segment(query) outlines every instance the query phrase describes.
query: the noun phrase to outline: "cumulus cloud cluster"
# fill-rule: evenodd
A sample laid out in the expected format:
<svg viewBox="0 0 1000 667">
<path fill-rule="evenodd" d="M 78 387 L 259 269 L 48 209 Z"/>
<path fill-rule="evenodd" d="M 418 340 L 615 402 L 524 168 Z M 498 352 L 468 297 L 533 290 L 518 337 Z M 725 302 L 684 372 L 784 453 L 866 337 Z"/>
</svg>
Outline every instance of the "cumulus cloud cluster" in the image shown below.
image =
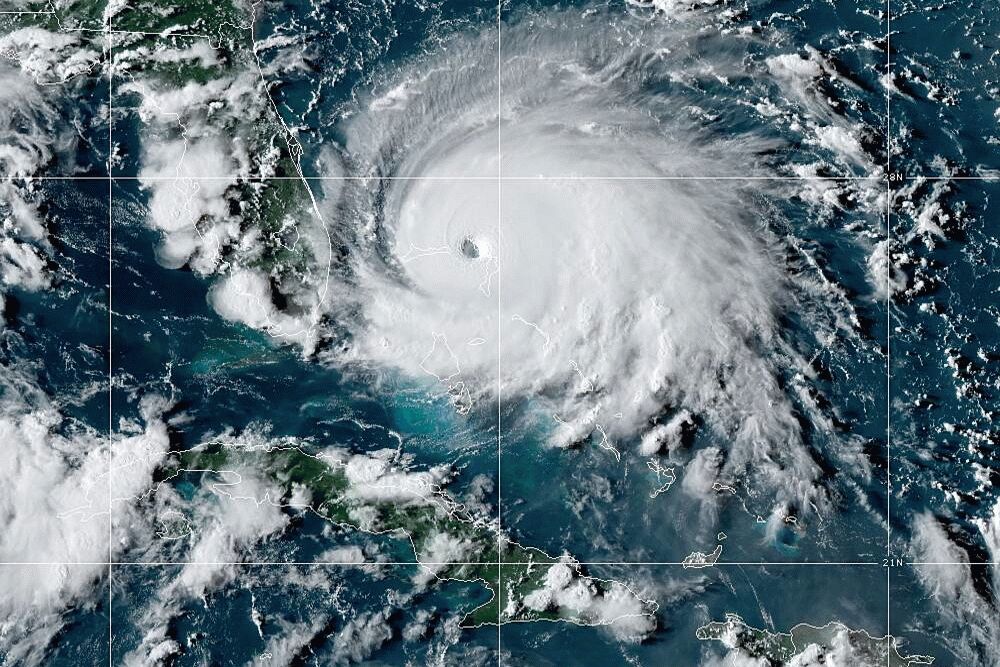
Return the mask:
<svg viewBox="0 0 1000 667">
<path fill-rule="evenodd" d="M 108 559 L 107 449 L 100 434 L 68 421 L 49 404 L 33 408 L 6 403 L 0 418 L 0 439 L 5 445 L 0 451 L 0 562 L 80 562 L 91 565 L 80 568 L 67 568 L 63 577 L 44 577 L 41 581 L 28 577 L 15 577 L 5 583 L 4 612 L 37 605 L 43 609 L 58 608 L 86 591 L 92 579 L 102 571 L 100 563 Z"/>
<path fill-rule="evenodd" d="M 224 247 L 240 241 L 241 219 L 232 209 L 227 193 L 239 178 L 250 176 L 251 158 L 245 137 L 228 137 L 234 126 L 244 133 L 265 111 L 259 77 L 248 70 L 236 75 L 174 87 L 156 80 L 134 77 L 122 85 L 121 91 L 139 97 L 138 116 L 147 128 L 139 180 L 150 193 L 147 223 L 164 234 L 159 251 L 160 260 L 167 266 L 178 267 L 188 264 L 199 273 L 210 274 L 218 270 Z"/>
<path fill-rule="evenodd" d="M 780 663 L 785 667 L 880 667 L 885 664 L 885 658 L 874 659 L 857 651 L 851 641 L 847 627 L 843 627 L 833 635 L 830 645 L 822 645 L 814 643 L 808 644 L 789 659 Z M 769 667 L 774 663 L 765 657 L 752 655 L 738 646 L 732 645 L 730 650 L 721 658 L 710 658 L 702 662 L 702 667 Z"/>
<path fill-rule="evenodd" d="M 11 54 L 23 73 L 39 84 L 48 85 L 65 82 L 71 79 L 94 72 L 99 72 L 98 66 L 100 53 L 89 45 L 83 43 L 81 36 L 68 32 L 53 32 L 37 27 L 25 27 L 0 36 L 0 52 Z"/>
<path fill-rule="evenodd" d="M 0 81 L 6 93 L 0 101 L 0 177 L 29 177 L 36 174 L 74 142 L 74 128 L 68 126 L 58 106 L 61 102 L 59 95 L 70 91 L 84 82 L 88 75 L 100 76 L 98 53 L 88 47 L 79 35 L 52 32 L 38 28 L 23 28 L 0 36 Z"/>
<path fill-rule="evenodd" d="M 153 484 L 146 473 L 168 460 L 156 436 L 165 431 L 164 421 L 151 419 L 169 405 L 160 400 L 148 399 L 143 406 L 152 424 L 116 444 L 116 474 L 146 480 L 146 486 L 115 484 L 117 540 L 131 545 L 134 555 L 144 550 L 147 557 L 156 557 L 164 546 L 148 534 L 150 523 L 165 512 L 182 512 L 187 516 L 190 533 L 181 537 L 187 544 L 183 567 L 165 572 L 154 597 L 143 609 L 138 622 L 144 633 L 141 643 L 125 659 L 128 665 L 156 664 L 188 650 L 172 632 L 172 622 L 192 601 L 207 601 L 217 592 L 245 580 L 246 569 L 240 565 L 252 547 L 284 530 L 295 512 L 311 507 L 311 493 L 297 484 L 285 485 L 278 477 L 262 475 L 254 458 L 282 449 L 307 445 L 293 438 L 273 438 L 251 429 L 238 436 L 227 432 L 210 440 L 229 449 L 227 463 L 210 472 L 193 498 L 180 498 L 170 484 Z M 344 473 L 348 485 L 344 498 L 354 506 L 360 530 L 382 530 L 363 509 L 384 503 L 401 505 L 439 503 L 440 486 L 447 481 L 449 470 L 443 466 L 427 471 L 407 469 L 411 457 L 400 458 L 397 450 L 383 450 L 364 455 L 331 446 L 314 454 L 325 465 Z M 322 654 L 333 664 L 352 664 L 365 659 L 393 636 L 387 611 L 352 613 L 334 604 L 339 620 L 332 614 L 305 626 L 276 618 L 265 621 L 270 664 L 294 664 L 295 658 L 321 640 L 323 644 Z M 354 565 L 372 560 L 359 546 L 332 547 L 318 556 L 316 562 Z M 451 559 L 455 539 L 443 532 L 429 539 L 419 557 Z M 338 567 L 328 571 L 321 568 L 312 573 L 327 585 L 345 570 Z M 434 578 L 428 569 L 414 580 L 420 589 Z"/>
<path fill-rule="evenodd" d="M 315 320 L 309 315 L 298 314 L 294 315 L 279 309 L 274 302 L 274 291 L 269 275 L 259 270 L 238 266 L 213 285 L 209 295 L 209 302 L 217 313 L 229 321 L 238 322 L 259 330 L 265 331 L 277 340 L 301 345 L 307 351 L 312 350 L 317 341 L 318 333 L 315 327 Z M 252 234 L 245 238 L 250 246 L 257 236 Z"/>
<path fill-rule="evenodd" d="M 803 625 L 796 626 L 788 633 L 776 633 L 749 627 L 738 615 L 728 614 L 724 624 L 712 624 L 698 630 L 698 639 L 719 641 L 727 650 L 723 655 L 709 654 L 701 661 L 702 667 L 767 667 L 773 665 L 788 667 L 879 667 L 895 660 L 903 664 L 929 664 L 927 656 L 901 656 L 895 648 L 895 640 L 889 637 L 873 637 L 863 630 L 852 630 L 840 622 L 834 621 L 822 627 Z"/>
<path fill-rule="evenodd" d="M 968 664 L 987 664 L 983 660 L 984 656 L 994 656 L 1000 648 L 1000 614 L 996 608 L 1000 593 L 995 565 L 971 566 L 969 554 L 950 537 L 944 523 L 929 511 L 916 516 L 912 522 L 913 535 L 910 546 L 913 557 L 920 563 L 916 568 L 919 578 L 941 619 L 949 626 L 948 646 Z M 996 549 L 1000 511 L 1000 503 L 988 517 L 977 522 L 991 562 L 997 562 L 1000 552 Z"/>
<path fill-rule="evenodd" d="M 272 177 L 295 178 L 296 158 L 287 157 L 299 151 L 292 133 L 274 111 L 267 89 L 264 70 L 242 59 L 226 61 L 204 40 L 196 40 L 181 48 L 157 49 L 147 55 L 157 62 L 199 64 L 215 76 L 205 81 L 190 81 L 180 85 L 144 70 L 133 74 L 145 54 L 130 51 L 119 66 L 124 82 L 119 90 L 139 100 L 135 111 L 144 129 L 138 181 L 149 194 L 145 222 L 162 236 L 156 253 L 161 264 L 171 268 L 187 267 L 204 276 L 220 276 L 210 295 L 211 305 L 225 318 L 265 331 L 280 341 L 299 344 L 308 355 L 317 342 L 318 304 L 327 287 L 324 263 L 329 261 L 330 243 L 307 185 L 302 183 L 290 189 L 287 201 L 270 201 L 269 208 L 260 202 L 265 189 L 281 189 L 281 183 L 258 180 Z M 283 265 L 265 258 L 276 253 L 307 255 L 316 267 L 316 275 L 311 274 L 309 264 Z M 278 309 L 277 302 L 283 302 L 290 313 Z"/>
<path fill-rule="evenodd" d="M 38 291 L 48 288 L 52 282 L 49 267 L 52 249 L 43 217 L 29 192 L 10 183 L 1 183 L 0 188 L 0 284 L 5 290 L 15 288 L 30 291 Z"/>
<path fill-rule="evenodd" d="M 570 619 L 574 622 L 587 625 L 606 626 L 619 639 L 629 641 L 640 641 L 652 633 L 656 628 L 655 606 L 642 599 L 626 586 L 618 582 L 607 582 L 604 589 L 599 588 L 594 579 L 582 576 L 567 563 L 558 563 L 550 566 L 545 576 L 544 586 L 525 595 L 522 602 L 525 607 L 536 612 L 553 611 Z"/>
<path fill-rule="evenodd" d="M 52 251 L 44 217 L 40 211 L 40 197 L 36 183 L 14 179 L 30 178 L 58 165 L 59 159 L 69 154 L 78 141 L 76 129 L 69 122 L 78 112 L 68 118 L 62 106 L 64 94 L 83 90 L 89 78 L 100 76 L 99 53 L 88 47 L 82 36 L 30 27 L 0 35 L 0 84 L 6 92 L 0 99 L 0 243 L 0 298 L 10 289 L 37 291 L 48 288 L 51 282 L 50 267 Z M 73 165 L 62 165 L 66 172 L 72 172 Z"/>
<path fill-rule="evenodd" d="M 782 121 L 795 126 L 803 133 L 808 142 L 827 150 L 832 157 L 843 166 L 864 168 L 865 173 L 878 173 L 883 167 L 862 145 L 872 138 L 865 135 L 865 130 L 839 111 L 830 101 L 830 91 L 834 84 L 856 90 L 857 84 L 844 77 L 827 57 L 814 47 L 808 45 L 802 53 L 790 53 L 766 58 L 765 65 L 780 84 L 781 91 L 799 105 L 788 108 L 782 115 Z M 796 111 L 804 108 L 808 116 Z"/>
<path fill-rule="evenodd" d="M 41 663 L 48 640 L 57 634 L 65 623 L 61 612 L 90 598 L 105 579 L 109 554 L 108 529 L 108 450 L 103 435 L 60 413 L 59 408 L 48 399 L 32 377 L 9 365 L 0 372 L 0 499 L 0 562 L 7 564 L 0 571 L 3 593 L 0 598 L 0 652 L 9 662 Z"/>
</svg>

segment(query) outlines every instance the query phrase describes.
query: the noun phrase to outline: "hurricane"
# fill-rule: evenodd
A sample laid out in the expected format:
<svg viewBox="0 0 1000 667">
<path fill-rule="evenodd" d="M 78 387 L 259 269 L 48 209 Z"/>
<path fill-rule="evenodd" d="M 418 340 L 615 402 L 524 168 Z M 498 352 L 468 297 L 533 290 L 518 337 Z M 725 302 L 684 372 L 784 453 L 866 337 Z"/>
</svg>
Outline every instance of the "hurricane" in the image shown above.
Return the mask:
<svg viewBox="0 0 1000 667">
<path fill-rule="evenodd" d="M 677 446 L 683 434 L 663 427 L 679 418 L 702 421 L 727 444 L 706 460 L 707 475 L 739 476 L 751 468 L 758 480 L 804 508 L 823 499 L 815 483 L 820 474 L 798 423 L 798 410 L 813 410 L 782 378 L 810 373 L 802 351 L 782 333 L 789 309 L 809 310 L 818 330 L 830 327 L 841 304 L 808 293 L 813 276 L 790 270 L 787 222 L 767 200 L 790 192 L 775 170 L 782 143 L 767 125 L 747 125 L 740 133 L 720 132 L 705 115 L 741 113 L 715 101 L 718 113 L 705 109 L 707 88 L 738 79 L 746 86 L 775 85 L 769 71 L 747 72 L 744 61 L 748 40 L 736 35 L 704 35 L 702 23 L 651 24 L 640 18 L 613 20 L 601 12 L 550 11 L 517 17 L 497 31 L 456 34 L 443 47 L 385 72 L 344 116 L 341 145 L 323 155 L 322 218 L 340 252 L 327 306 L 329 317 L 348 332 L 346 343 L 330 356 L 342 363 L 379 364 L 437 385 L 463 413 L 499 401 L 521 402 L 550 445 L 566 447 L 592 441 L 617 457 L 630 440 L 646 454 Z"/>
</svg>

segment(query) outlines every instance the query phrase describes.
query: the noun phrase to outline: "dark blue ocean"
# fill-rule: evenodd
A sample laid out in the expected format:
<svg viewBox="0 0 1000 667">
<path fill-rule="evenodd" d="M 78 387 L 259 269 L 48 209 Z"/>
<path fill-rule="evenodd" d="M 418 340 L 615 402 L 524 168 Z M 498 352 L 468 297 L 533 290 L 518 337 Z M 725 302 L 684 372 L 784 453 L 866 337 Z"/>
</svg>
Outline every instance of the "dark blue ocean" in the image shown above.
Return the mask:
<svg viewBox="0 0 1000 667">
<path fill-rule="evenodd" d="M 636 450 L 639 438 L 621 444 L 621 462 L 593 444 L 563 450 L 546 445 L 545 429 L 530 417 L 530 399 L 510 398 L 460 414 L 433 384 L 390 370 L 360 373 L 304 356 L 299 348 L 218 316 L 208 302 L 211 279 L 157 262 L 159 235 L 145 224 L 150 192 L 136 178 L 142 124 L 123 95 L 111 129 L 122 154 L 120 178 L 106 179 L 40 181 L 59 267 L 52 291 L 7 293 L 0 344 L 4 367 L 28 374 L 69 419 L 116 438 L 125 424 L 141 422 L 140 401 L 151 394 L 169 397 L 170 449 L 182 451 L 224 433 L 261 432 L 364 453 L 400 447 L 421 470 L 446 463 L 456 471 L 448 492 L 462 498 L 490 479 L 488 507 L 517 542 L 581 560 L 588 574 L 626 582 L 659 604 L 656 632 L 641 644 L 622 643 L 602 629 L 544 622 L 457 629 L 452 621 L 489 598 L 481 586 L 448 581 L 423 590 L 412 584 L 414 553 L 404 541 L 381 535 L 365 539 L 387 562 L 355 567 L 310 563 L 330 547 L 357 544 L 358 536 L 306 514 L 296 515 L 279 535 L 247 547 L 230 581 L 202 599 L 181 599 L 164 634 L 185 648 L 169 665 L 269 664 L 268 640 L 294 625 L 317 626 L 294 664 L 327 664 L 346 619 L 372 614 L 391 636 L 357 661 L 368 665 L 580 665 L 698 665 L 723 651 L 695 639 L 697 627 L 736 612 L 751 625 L 783 632 L 802 622 L 820 625 L 836 620 L 877 637 L 890 633 L 901 640 L 900 652 L 933 655 L 937 666 L 996 663 L 990 647 L 972 642 L 961 652 L 964 597 L 957 596 L 954 614 L 943 613 L 928 585 L 928 567 L 971 573 L 972 585 L 996 614 L 989 551 L 978 527 L 997 501 L 997 434 L 992 422 L 1000 379 L 1000 284 L 995 181 L 952 180 L 939 190 L 918 176 L 990 176 L 997 167 L 998 21 L 991 7 L 947 4 L 926 12 L 911 3 L 892 3 L 893 90 L 887 119 L 885 102 L 885 6 L 879 2 L 778 2 L 706 3 L 703 12 L 733 11 L 740 26 L 781 26 L 786 43 L 757 42 L 746 57 L 750 66 L 773 54 L 817 49 L 828 55 L 849 93 L 840 101 L 864 128 L 875 169 L 846 175 L 873 179 L 886 194 L 882 217 L 850 200 L 822 213 L 791 189 L 765 202 L 788 236 L 817 261 L 858 318 L 859 341 L 814 351 L 812 387 L 830 409 L 836 432 L 850 434 L 871 471 L 837 468 L 842 441 L 805 422 L 802 427 L 833 498 L 830 510 L 797 526 L 768 531 L 765 490 L 711 507 L 675 488 L 651 499 L 659 483 Z M 342 125 L 371 76 L 443 46 L 454 32 L 496 30 L 495 3 L 277 2 L 263 6 L 254 36 L 305 35 L 307 66 L 270 88 L 279 113 L 298 130 L 304 175 L 321 178 L 326 147 L 344 141 Z M 122 664 L 142 643 L 152 602 L 190 557 L 191 544 L 182 540 L 137 553 L 126 548 L 107 579 L 95 580 L 93 601 L 68 611 L 47 665 L 104 664 L 110 623 L 112 662 Z M 872 294 L 865 268 L 872 248 L 848 239 L 845 230 L 869 228 L 887 231 L 908 285 L 890 304 Z M 923 556 L 913 534 L 914 516 L 930 513 L 976 565 L 912 565 Z M 756 128 L 776 141 L 774 163 L 787 166 L 823 160 L 823 148 L 804 143 L 789 126 Z M 711 133 L 737 132 L 759 122 L 724 91 L 700 90 L 702 108 L 725 115 Z M 930 244 L 908 232 L 930 198 L 951 212 L 943 236 Z M 87 130 L 93 154 L 77 156 L 91 175 L 106 156 L 107 123 L 95 118 Z M 810 313 L 791 312 L 783 323 L 793 344 L 810 346 Z M 543 9 L 544 3 L 507 2 L 499 30 Z M 711 552 L 720 543 L 724 549 L 716 566 L 692 570 L 679 565 L 693 551 Z M 207 479 L 194 473 L 174 480 L 178 493 L 191 497 Z M 692 451 L 726 442 L 719 434 L 700 428 L 689 445 Z M 417 619 L 427 621 L 424 635 L 404 640 L 404 629 Z M 600 11 L 648 12 L 611 0 Z"/>
</svg>

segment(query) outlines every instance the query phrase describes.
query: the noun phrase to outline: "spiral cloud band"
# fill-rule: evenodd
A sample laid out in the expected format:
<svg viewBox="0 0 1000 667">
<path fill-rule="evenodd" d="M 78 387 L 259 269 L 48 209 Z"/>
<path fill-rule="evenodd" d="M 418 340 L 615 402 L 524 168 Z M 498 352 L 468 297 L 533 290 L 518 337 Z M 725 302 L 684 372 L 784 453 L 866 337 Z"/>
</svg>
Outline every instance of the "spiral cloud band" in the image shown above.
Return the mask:
<svg viewBox="0 0 1000 667">
<path fill-rule="evenodd" d="M 648 29 L 644 22 L 607 23 L 599 14 L 554 12 L 503 25 L 503 66 L 497 68 L 495 34 L 457 37 L 447 47 L 387 75 L 346 126 L 343 151 L 327 157 L 331 173 L 372 178 L 338 181 L 327 186 L 324 215 L 348 253 L 331 316 L 350 330 L 350 344 L 339 360 L 387 365 L 442 385 L 463 413 L 485 400 L 526 401 L 553 444 L 567 446 L 590 440 L 619 455 L 622 441 L 644 435 L 643 453 L 674 447 L 679 431 L 656 426 L 693 414 L 723 439 L 723 446 L 699 458 L 703 488 L 749 468 L 799 504 L 812 501 L 818 470 L 802 440 L 794 400 L 780 384 L 779 375 L 803 363 L 783 339 L 780 322 L 797 289 L 784 269 L 777 217 L 764 203 L 775 185 L 767 180 L 767 157 L 779 144 L 758 129 L 715 135 L 697 120 L 717 112 L 693 108 L 691 90 L 704 91 L 738 76 L 743 65 L 731 42 L 717 43 L 683 22 Z"/>
</svg>

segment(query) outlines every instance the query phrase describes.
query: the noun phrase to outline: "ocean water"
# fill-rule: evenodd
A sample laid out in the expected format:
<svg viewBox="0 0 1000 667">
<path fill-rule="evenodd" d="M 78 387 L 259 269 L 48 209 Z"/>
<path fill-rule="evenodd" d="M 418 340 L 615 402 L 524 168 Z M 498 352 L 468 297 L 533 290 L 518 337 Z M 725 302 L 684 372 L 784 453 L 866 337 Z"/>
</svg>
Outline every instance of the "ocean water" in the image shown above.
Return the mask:
<svg viewBox="0 0 1000 667">
<path fill-rule="evenodd" d="M 111 508 L 87 519 L 107 524 L 113 561 L 42 564 L 4 544 L 3 577 L 45 581 L 38 595 L 0 601 L 11 639 L 0 638 L 2 664 L 754 665 L 735 648 L 696 639 L 697 628 L 731 614 L 773 632 L 834 621 L 896 642 L 899 653 L 930 655 L 935 666 L 995 664 L 1000 640 L 996 563 L 1000 549 L 995 426 L 1000 278 L 996 267 L 997 20 L 988 7 L 891 3 L 892 39 L 886 44 L 886 5 L 868 2 L 506 2 L 453 2 L 275 2 L 257 7 L 255 61 L 279 124 L 250 122 L 272 147 L 294 136 L 311 206 L 284 203 L 297 228 L 251 236 L 244 173 L 221 195 L 207 156 L 170 196 L 171 180 L 149 176 L 156 145 L 176 138 L 143 118 L 137 68 L 112 73 L 113 180 L 100 178 L 108 154 L 104 83 L 95 76 L 57 116 L 83 137 L 48 168 L 78 177 L 24 182 L 40 202 L 51 242 L 48 289 L 3 288 L 3 407 L 10 415 L 54 409 L 60 437 L 121 442 L 110 461 Z M 447 494 L 517 543 L 576 560 L 587 576 L 620 582 L 656 605 L 653 630 L 625 639 L 611 627 L 543 619 L 461 628 L 458 621 L 491 597 L 480 581 L 423 582 L 413 545 L 398 534 L 359 531 L 270 497 L 263 482 L 235 500 L 225 470 L 194 467 L 169 476 L 181 453 L 214 441 L 248 443 L 264 451 L 290 441 L 312 453 L 335 447 L 357 456 L 389 451 L 410 471 L 441 470 Z M 168 258 L 169 228 L 156 222 L 157 195 L 177 209 L 202 207 L 191 243 L 210 244 L 217 217 L 243 215 L 244 228 L 208 271 Z M 226 278 L 247 267 L 264 277 L 268 317 L 247 316 L 256 295 L 225 292 Z M 644 435 L 687 409 L 692 417 L 675 443 L 644 454 Z M 452 268 L 447 248 L 468 241 L 487 269 Z M 476 339 L 437 365 L 437 340 Z M 193 148 L 217 121 L 210 114 L 184 130 Z M 66 449 L 63 476 L 85 467 L 86 452 Z M 710 567 L 687 567 L 686 557 L 721 552 Z M 654 460 L 676 477 L 668 490 L 649 466 Z M 116 487 L 146 460 L 140 487 Z M 245 130 L 219 111 L 222 137 Z M 280 258 L 261 270 L 260 247 Z M 439 240 L 446 259 L 427 260 Z M 298 183 L 285 160 L 278 174 Z"/>
</svg>

